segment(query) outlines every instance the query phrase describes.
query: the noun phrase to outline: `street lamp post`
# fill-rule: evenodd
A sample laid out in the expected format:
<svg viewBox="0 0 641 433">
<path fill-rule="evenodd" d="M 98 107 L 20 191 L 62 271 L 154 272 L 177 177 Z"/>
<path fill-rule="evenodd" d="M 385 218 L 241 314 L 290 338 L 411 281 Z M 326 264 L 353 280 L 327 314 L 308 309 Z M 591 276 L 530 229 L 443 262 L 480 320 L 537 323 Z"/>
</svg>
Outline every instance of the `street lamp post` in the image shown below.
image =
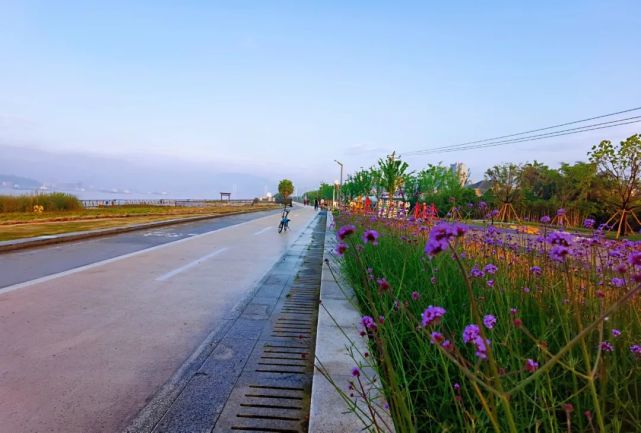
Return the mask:
<svg viewBox="0 0 641 433">
<path fill-rule="evenodd" d="M 343 177 L 343 163 L 339 162 L 338 160 L 334 160 L 340 167 L 340 183 L 338 187 L 338 200 L 340 201 L 342 189 Z"/>
</svg>

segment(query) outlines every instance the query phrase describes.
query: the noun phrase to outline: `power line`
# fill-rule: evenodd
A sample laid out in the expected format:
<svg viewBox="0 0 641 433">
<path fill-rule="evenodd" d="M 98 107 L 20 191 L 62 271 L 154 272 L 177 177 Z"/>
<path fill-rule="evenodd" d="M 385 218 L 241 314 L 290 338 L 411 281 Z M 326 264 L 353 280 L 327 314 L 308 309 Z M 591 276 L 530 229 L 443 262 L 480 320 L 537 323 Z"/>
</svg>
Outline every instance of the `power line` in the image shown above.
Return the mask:
<svg viewBox="0 0 641 433">
<path fill-rule="evenodd" d="M 575 134 L 588 131 L 604 129 L 631 124 L 640 123 L 641 119 L 626 122 L 603 126 L 590 128 L 579 130 L 581 131 L 560 132 L 558 133 L 544 134 L 545 136 L 536 138 L 526 137 L 511 140 L 507 142 L 495 142 L 472 145 L 466 147 L 462 147 L 428 151 L 429 150 L 422 151 L 416 155 L 425 155 L 439 153 L 447 153 L 456 151 L 480 149 L 501 146 L 507 144 L 534 141 L 550 138 Z M 593 126 L 592 124 L 587 126 Z M 404 155 L 408 155 L 406 152 Z"/>
<path fill-rule="evenodd" d="M 462 150 L 464 146 L 466 146 L 483 143 L 491 142 L 505 138 L 516 137 L 537 132 L 549 130 L 580 123 L 635 111 L 641 110 L 641 107 L 637 107 L 583 119 L 545 127 L 522 132 L 505 135 L 479 140 L 465 142 L 457 144 L 407 152 L 403 153 L 405 156 L 426 153 L 435 153 L 435 151 L 443 151 L 451 149 L 456 150 Z M 602 124 L 594 124 L 572 129 L 590 128 L 589 127 Z M 628 119 L 619 119 L 612 121 L 603 123 L 603 124 L 616 122 Z M 554 134 L 556 133 L 571 130 L 567 130 L 551 132 L 547 134 Z M 511 140 L 505 140 L 506 145 Z M 584 129 L 588 131 L 592 129 Z M 584 131 L 576 131 L 580 133 Z"/>
<path fill-rule="evenodd" d="M 533 140 L 533 139 L 548 138 L 554 137 L 560 135 L 568 135 L 596 129 L 605 129 L 595 127 L 606 125 L 611 125 L 608 127 L 613 127 L 630 123 L 620 123 L 637 119 L 641 119 L 641 115 L 631 117 L 577 127 L 540 134 L 532 135 L 526 137 L 514 138 L 506 140 L 494 141 L 488 143 L 476 144 L 475 145 L 471 144 L 466 146 L 457 145 L 456 147 L 452 146 L 447 146 L 419 151 L 409 152 L 404 155 L 424 154 L 428 154 L 446 151 L 460 150 L 474 148 L 483 148 L 484 146 L 493 147 L 497 145 L 514 143 Z M 560 134 L 567 132 L 569 134 Z"/>
</svg>

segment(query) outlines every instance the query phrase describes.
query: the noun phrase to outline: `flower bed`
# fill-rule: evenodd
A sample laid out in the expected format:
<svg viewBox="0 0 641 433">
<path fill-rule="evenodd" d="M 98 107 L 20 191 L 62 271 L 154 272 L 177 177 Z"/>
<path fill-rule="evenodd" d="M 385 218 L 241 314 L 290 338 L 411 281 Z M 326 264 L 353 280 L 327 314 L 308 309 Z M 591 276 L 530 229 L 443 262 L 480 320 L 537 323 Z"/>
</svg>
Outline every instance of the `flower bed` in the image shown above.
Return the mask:
<svg viewBox="0 0 641 433">
<path fill-rule="evenodd" d="M 639 243 L 606 240 L 598 230 L 587 238 L 545 227 L 540 235 L 498 230 L 491 226 L 470 228 L 458 223 L 442 223 L 430 228 L 418 221 L 399 221 L 342 213 L 337 219 L 339 242 L 336 253 L 342 256 L 343 273 L 354 288 L 362 315 L 362 336 L 368 340 L 371 354 L 359 360 L 349 392 L 352 397 L 367 400 L 367 387 L 382 387 L 397 432 L 462 431 L 556 432 L 641 431 L 641 299 L 638 295 L 641 278 L 641 248 Z M 373 365 L 381 379 L 360 375 L 367 363 Z"/>
</svg>

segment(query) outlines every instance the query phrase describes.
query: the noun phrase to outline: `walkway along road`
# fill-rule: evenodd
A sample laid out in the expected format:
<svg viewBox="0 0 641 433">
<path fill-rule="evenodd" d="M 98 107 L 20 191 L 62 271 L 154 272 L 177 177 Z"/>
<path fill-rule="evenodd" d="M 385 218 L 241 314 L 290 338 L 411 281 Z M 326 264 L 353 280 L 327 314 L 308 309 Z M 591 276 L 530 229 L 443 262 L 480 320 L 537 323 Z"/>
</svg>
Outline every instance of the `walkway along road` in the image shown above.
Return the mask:
<svg viewBox="0 0 641 433">
<path fill-rule="evenodd" d="M 291 231 L 277 234 L 279 214 L 263 216 L 249 215 L 241 223 L 202 233 L 187 230 L 181 225 L 165 229 L 162 242 L 150 242 L 147 249 L 141 249 L 140 232 L 38 250 L 0 255 L 0 433 L 43 432 L 116 432 L 121 430 L 194 351 L 210 332 L 225 322 L 236 305 L 249 295 L 260 279 L 276 262 L 314 217 L 315 213 L 311 208 L 296 207 L 291 214 Z M 103 248 L 109 249 L 103 256 L 93 250 Z M 31 260 L 30 265 L 19 266 L 23 260 Z M 209 224 L 225 223 L 222 218 Z"/>
</svg>

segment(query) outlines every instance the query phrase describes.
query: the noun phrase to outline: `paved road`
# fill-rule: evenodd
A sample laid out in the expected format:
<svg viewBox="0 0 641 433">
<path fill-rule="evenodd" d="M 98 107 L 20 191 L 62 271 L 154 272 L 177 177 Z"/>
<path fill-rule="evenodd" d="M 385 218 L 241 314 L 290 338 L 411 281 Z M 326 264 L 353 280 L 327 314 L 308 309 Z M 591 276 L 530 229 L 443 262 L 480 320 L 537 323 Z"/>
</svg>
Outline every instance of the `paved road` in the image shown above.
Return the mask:
<svg viewBox="0 0 641 433">
<path fill-rule="evenodd" d="M 38 248 L 0 254 L 0 288 L 56 273 L 141 250 L 219 229 L 274 214 L 279 214 L 281 211 L 263 211 L 261 212 L 235 215 L 190 223 L 179 224 L 155 229 L 131 232 L 105 237 Z"/>
<path fill-rule="evenodd" d="M 17 280 L 44 274 L 28 266 L 18 267 L 21 258 L 46 269 L 44 276 L 55 268 L 63 272 L 0 289 L 0 433 L 45 432 L 83 433 L 120 431 L 200 344 L 210 331 L 220 325 L 285 251 L 315 214 L 313 209 L 298 207 L 291 212 L 293 230 L 280 235 L 275 231 L 279 215 L 252 216 L 242 223 L 214 231 L 196 234 L 197 227 L 206 230 L 200 223 L 189 224 L 189 230 L 182 226 L 160 230 L 165 235 L 130 234 L 44 249 L 40 252 L 24 252 L 0 256 L 0 263 L 11 257 L 13 265 L 23 276 Z M 70 260 L 81 268 L 68 269 L 64 258 Z M 2 273 L 12 273 L 13 266 L 3 264 Z M 102 255 L 94 250 L 110 249 Z M 226 224 L 222 219 L 209 224 Z M 237 223 L 243 218 L 233 217 Z"/>
</svg>

